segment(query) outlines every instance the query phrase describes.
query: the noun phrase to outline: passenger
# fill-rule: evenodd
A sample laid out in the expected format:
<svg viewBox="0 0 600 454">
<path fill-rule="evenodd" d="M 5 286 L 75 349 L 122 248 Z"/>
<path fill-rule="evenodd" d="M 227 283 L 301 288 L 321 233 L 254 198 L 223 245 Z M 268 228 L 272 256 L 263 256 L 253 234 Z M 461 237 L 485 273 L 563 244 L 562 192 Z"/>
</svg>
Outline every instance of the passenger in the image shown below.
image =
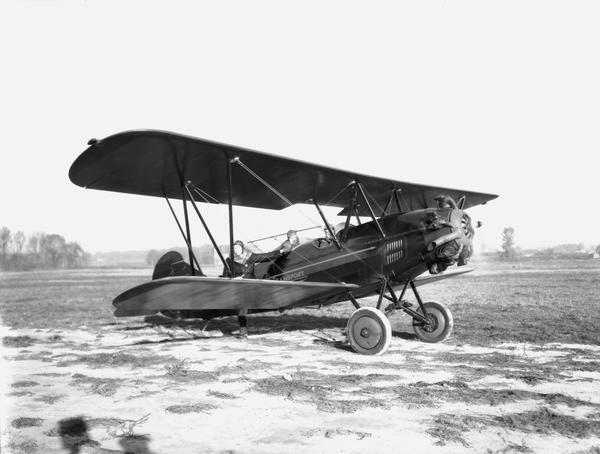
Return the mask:
<svg viewBox="0 0 600 454">
<path fill-rule="evenodd" d="M 234 277 L 243 276 L 253 269 L 248 262 L 248 259 L 251 254 L 246 248 L 243 242 L 239 240 L 236 240 L 233 247 L 234 255 L 233 261 L 230 256 L 226 260 L 227 265 L 229 265 L 229 269 L 225 265 L 222 274 L 223 277 Z"/>
<path fill-rule="evenodd" d="M 232 261 L 231 257 L 229 257 L 225 260 L 229 268 L 225 265 L 222 275 L 224 277 L 241 277 L 249 274 L 253 277 L 253 267 L 248 259 L 251 255 L 251 252 L 247 250 L 243 242 L 239 240 L 236 240 L 233 245 L 234 256 Z M 248 334 L 247 325 L 247 309 L 243 309 L 238 312 L 237 318 L 240 327 L 239 336 L 242 338 L 246 338 Z"/>
</svg>

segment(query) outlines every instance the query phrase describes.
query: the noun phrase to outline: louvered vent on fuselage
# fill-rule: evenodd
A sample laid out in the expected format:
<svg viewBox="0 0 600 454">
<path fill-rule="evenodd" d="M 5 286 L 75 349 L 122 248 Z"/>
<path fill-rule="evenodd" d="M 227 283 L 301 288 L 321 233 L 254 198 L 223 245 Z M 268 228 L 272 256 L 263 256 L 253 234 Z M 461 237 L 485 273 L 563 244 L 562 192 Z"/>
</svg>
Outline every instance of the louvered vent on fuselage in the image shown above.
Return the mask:
<svg viewBox="0 0 600 454">
<path fill-rule="evenodd" d="M 403 240 L 402 238 L 394 240 L 386 244 L 385 259 L 385 264 L 389 265 L 402 259 L 404 254 L 403 247 Z"/>
</svg>

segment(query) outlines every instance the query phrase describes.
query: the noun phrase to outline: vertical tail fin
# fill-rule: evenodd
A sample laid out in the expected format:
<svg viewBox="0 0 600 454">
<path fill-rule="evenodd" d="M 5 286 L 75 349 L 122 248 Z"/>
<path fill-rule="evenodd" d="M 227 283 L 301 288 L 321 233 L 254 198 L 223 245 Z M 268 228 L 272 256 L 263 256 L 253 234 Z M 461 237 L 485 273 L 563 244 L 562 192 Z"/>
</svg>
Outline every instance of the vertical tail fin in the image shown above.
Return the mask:
<svg viewBox="0 0 600 454">
<path fill-rule="evenodd" d="M 192 274 L 191 266 L 187 263 L 179 252 L 175 251 L 169 251 L 162 256 L 157 262 L 153 271 L 152 280 L 154 280 L 166 277 L 177 276 L 188 276 Z M 201 269 L 199 269 L 197 275 L 204 276 L 204 274 Z"/>
</svg>

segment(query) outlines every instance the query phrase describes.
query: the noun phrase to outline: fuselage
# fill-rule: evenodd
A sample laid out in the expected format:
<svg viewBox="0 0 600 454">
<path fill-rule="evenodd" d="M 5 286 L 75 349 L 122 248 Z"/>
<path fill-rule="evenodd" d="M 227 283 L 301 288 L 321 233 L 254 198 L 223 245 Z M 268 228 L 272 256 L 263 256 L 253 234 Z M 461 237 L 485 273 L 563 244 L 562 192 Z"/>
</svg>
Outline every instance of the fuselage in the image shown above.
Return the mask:
<svg viewBox="0 0 600 454">
<path fill-rule="evenodd" d="M 376 220 L 349 227 L 346 233 L 338 232 L 337 236 L 340 247 L 333 241 L 322 238 L 302 243 L 278 261 L 278 274 L 267 276 L 268 265 L 257 263 L 255 275 L 262 278 L 302 281 L 327 282 L 342 282 L 360 285 L 360 291 L 354 292 L 355 297 L 367 296 L 378 290 L 383 276 L 395 284 L 402 284 L 428 270 L 433 273 L 441 272 L 448 266 L 455 264 L 465 265 L 471 255 L 473 232 L 470 219 L 464 211 L 452 208 L 431 208 L 399 214 L 391 214 L 377 219 L 385 236 L 377 229 Z"/>
<path fill-rule="evenodd" d="M 304 241 L 287 253 L 280 256 L 274 261 L 255 262 L 251 266 L 251 274 L 244 278 L 295 281 L 345 283 L 358 285 L 351 292 L 354 298 L 366 297 L 377 293 L 381 288 L 382 281 L 387 281 L 393 286 L 402 285 L 428 270 L 435 275 L 453 264 L 465 265 L 472 252 L 473 231 L 469 217 L 464 211 L 454 208 L 430 208 L 403 213 L 387 215 L 372 221 L 352 226 L 336 234 L 339 246 L 331 239 L 320 238 Z M 336 293 L 324 292 L 323 294 L 295 301 L 291 304 L 282 302 L 281 310 L 310 305 L 328 305 L 350 299 L 348 292 Z M 237 314 L 236 310 L 215 308 L 208 310 L 180 310 L 178 316 L 208 318 Z M 248 307 L 248 313 L 262 312 L 265 310 Z"/>
</svg>

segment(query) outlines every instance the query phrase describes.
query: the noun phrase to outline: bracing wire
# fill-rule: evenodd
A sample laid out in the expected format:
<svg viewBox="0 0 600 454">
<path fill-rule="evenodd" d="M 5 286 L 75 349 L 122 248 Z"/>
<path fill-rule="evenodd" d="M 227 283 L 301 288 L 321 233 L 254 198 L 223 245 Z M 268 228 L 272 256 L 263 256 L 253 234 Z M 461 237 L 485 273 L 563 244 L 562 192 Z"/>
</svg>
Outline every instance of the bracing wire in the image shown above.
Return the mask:
<svg viewBox="0 0 600 454">
<path fill-rule="evenodd" d="M 205 203 L 209 203 L 208 199 L 199 191 L 195 188 L 194 187 L 194 191 Z"/>
<path fill-rule="evenodd" d="M 194 190 L 206 200 L 205 196 L 211 199 L 216 203 L 220 204 L 221 202 L 217 199 L 211 195 L 207 192 L 196 186 L 194 186 Z M 209 203 L 211 202 L 206 202 Z"/>
<path fill-rule="evenodd" d="M 238 164 L 251 175 L 264 185 L 269 189 L 289 206 L 293 206 L 293 203 L 282 194 L 265 180 L 253 171 L 247 166 L 238 158 L 235 162 Z"/>
<path fill-rule="evenodd" d="M 322 205 L 328 205 L 330 204 L 345 191 L 346 191 L 349 185 L 348 185 L 344 187 L 337 193 L 324 204 Z"/>
<path fill-rule="evenodd" d="M 290 201 L 272 186 L 247 166 L 239 159 L 234 160 L 251 175 L 273 192 L 290 206 L 294 205 Z M 379 271 L 367 261 L 362 258 L 356 253 L 354 251 L 350 251 L 346 246 L 342 244 L 342 250 L 343 250 L 354 255 L 362 262 L 377 273 Z M 382 209 L 378 202 L 369 194 L 364 187 L 366 196 L 370 197 L 381 211 Z M 346 186 L 339 191 L 328 203 L 329 203 L 340 195 L 349 186 Z M 343 282 L 336 277 L 325 271 L 326 274 L 339 283 Z M 308 263 L 313 264 L 309 259 L 296 252 L 297 256 L 298 255 Z M 302 214 L 312 222 L 316 222 L 314 220 L 303 213 Z"/>
<path fill-rule="evenodd" d="M 373 196 L 369 193 L 367 188 L 364 186 L 363 185 L 363 189 L 366 195 L 377 207 L 380 213 L 384 212 L 383 211 L 383 209 L 381 206 Z"/>
<path fill-rule="evenodd" d="M 293 207 L 294 205 L 291 201 L 259 175 L 251 169 L 246 165 L 238 158 L 234 162 L 241 166 L 245 170 L 258 181 L 271 191 L 285 203 L 290 207 Z M 317 221 L 312 217 L 303 212 L 302 210 L 298 209 L 298 213 L 299 212 L 314 225 L 320 225 L 321 223 Z"/>
<path fill-rule="evenodd" d="M 280 192 L 259 175 L 251 169 L 246 165 L 238 158 L 234 162 L 238 163 L 239 165 L 258 181 L 271 191 L 285 203 L 289 206 L 294 206 L 294 204 Z M 295 250 L 292 251 L 309 264 L 314 264 L 311 260 L 299 253 Z M 300 210 L 299 210 L 310 222 L 320 225 L 320 223 L 315 223 L 315 220 Z M 343 283 L 339 279 L 327 272 L 324 272 L 328 275 L 335 281 L 339 283 Z M 334 198 L 338 196 L 343 190 L 334 197 Z"/>
<path fill-rule="evenodd" d="M 235 162 L 253 177 L 279 198 L 289 207 L 294 205 L 291 201 L 259 175 L 242 162 L 239 158 L 232 162 Z M 217 203 L 221 203 L 219 200 L 199 188 L 194 187 L 194 190 L 205 202 L 210 203 L 208 197 Z M 343 250 L 354 255 L 371 269 L 377 272 L 377 269 L 373 267 L 370 263 L 362 258 L 354 251 L 349 250 L 345 245 L 341 245 Z M 345 186 L 324 204 L 328 205 L 342 194 L 349 186 Z M 309 265 L 317 264 L 301 254 L 296 249 L 292 251 L 302 259 Z M 299 210 L 308 220 L 316 226 L 320 226 L 321 222 L 316 222 L 314 218 L 309 216 L 301 210 Z M 338 284 L 344 282 L 325 270 L 322 271 Z M 382 209 L 378 202 L 365 190 L 366 194 L 375 204 L 380 211 Z M 264 251 L 257 245 L 253 245 L 261 252 Z M 250 266 L 254 266 L 259 261 L 254 261 Z M 276 236 L 272 239 L 276 240 Z"/>
</svg>

